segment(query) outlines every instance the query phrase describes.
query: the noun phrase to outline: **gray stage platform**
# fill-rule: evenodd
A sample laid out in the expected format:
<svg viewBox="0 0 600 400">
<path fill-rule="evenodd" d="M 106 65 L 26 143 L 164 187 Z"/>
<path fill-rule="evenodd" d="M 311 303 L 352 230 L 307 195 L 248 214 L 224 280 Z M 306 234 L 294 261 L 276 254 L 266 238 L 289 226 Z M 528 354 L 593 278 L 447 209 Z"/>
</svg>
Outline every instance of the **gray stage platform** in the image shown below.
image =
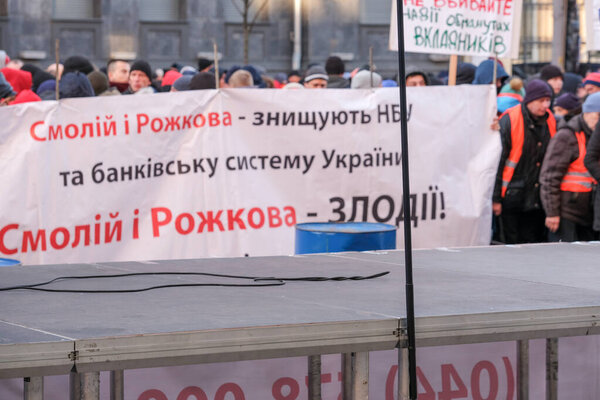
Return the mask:
<svg viewBox="0 0 600 400">
<path fill-rule="evenodd" d="M 389 270 L 389 275 L 370 281 L 320 282 L 290 282 L 281 287 L 241 288 L 202 287 L 161 289 L 134 294 L 99 294 L 49 293 L 26 291 L 0 292 L 0 378 L 67 374 L 75 364 L 80 372 L 320 354 L 391 349 L 404 339 L 404 255 L 401 250 L 378 253 L 348 253 L 304 256 L 231 259 L 213 259 L 11 267 L 0 269 L 0 287 L 31 284 L 66 275 L 104 275 L 117 273 L 159 271 L 185 271 L 279 277 L 368 275 Z M 417 346 L 423 346 L 593 334 L 600 334 L 600 243 L 587 243 L 428 250 L 414 251 L 414 270 Z M 176 283 L 225 282 L 222 278 L 148 276 L 105 280 L 58 282 L 50 288 L 95 288 L 124 289 Z"/>
</svg>

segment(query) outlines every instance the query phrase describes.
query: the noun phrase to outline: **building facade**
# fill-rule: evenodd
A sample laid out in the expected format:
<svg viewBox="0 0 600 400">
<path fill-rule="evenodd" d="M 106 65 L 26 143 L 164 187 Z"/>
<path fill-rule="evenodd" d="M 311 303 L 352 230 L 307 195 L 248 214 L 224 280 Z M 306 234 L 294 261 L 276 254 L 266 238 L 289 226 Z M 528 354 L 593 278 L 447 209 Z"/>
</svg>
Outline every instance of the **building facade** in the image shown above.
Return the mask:
<svg viewBox="0 0 600 400">
<path fill-rule="evenodd" d="M 45 66 L 55 61 L 55 40 L 59 39 L 60 59 L 73 55 L 85 55 L 98 66 L 103 66 L 109 58 L 133 59 L 140 58 L 148 60 L 154 68 L 164 68 L 174 62 L 195 65 L 198 57 L 213 58 L 213 43 L 217 44 L 222 67 L 243 63 L 243 47 L 244 39 L 241 12 L 244 0 L 0 0 L 0 47 L 13 57 Z M 391 0 L 251 0 L 250 19 L 256 18 L 249 40 L 249 62 L 263 67 L 272 72 L 292 70 L 294 54 L 294 38 L 301 37 L 299 51 L 303 68 L 312 63 L 323 63 L 330 54 L 337 54 L 345 61 L 348 70 L 368 63 L 371 48 L 376 69 L 391 78 L 397 69 L 397 53 L 387 50 Z M 541 63 L 550 61 L 552 41 L 552 0 L 524 0 L 521 51 L 521 63 Z M 447 57 L 421 54 L 408 54 L 406 60 L 407 66 L 431 71 L 447 69 Z M 300 35 L 296 35 L 294 4 L 300 2 Z"/>
<path fill-rule="evenodd" d="M 173 62 L 194 65 L 199 57 L 213 58 L 213 43 L 217 44 L 222 63 L 225 67 L 243 62 L 242 0 L 0 0 L 0 47 L 13 57 L 46 66 L 55 60 L 55 40 L 59 38 L 61 59 L 77 54 L 85 56 L 101 67 L 109 58 L 146 59 L 156 68 L 167 66 Z M 336 54 L 346 61 L 348 69 L 368 63 L 370 47 L 378 70 L 391 73 L 397 69 L 396 53 L 388 50 L 390 0 L 301 0 L 301 51 L 302 67 L 315 63 L 323 63 L 330 54 Z M 249 62 L 263 66 L 270 71 L 289 71 L 292 67 L 294 47 L 294 2 L 300 0 L 253 0 L 249 17 L 254 18 L 257 10 L 262 7 L 249 38 Z M 427 56 L 413 55 L 413 63 L 430 63 Z"/>
</svg>

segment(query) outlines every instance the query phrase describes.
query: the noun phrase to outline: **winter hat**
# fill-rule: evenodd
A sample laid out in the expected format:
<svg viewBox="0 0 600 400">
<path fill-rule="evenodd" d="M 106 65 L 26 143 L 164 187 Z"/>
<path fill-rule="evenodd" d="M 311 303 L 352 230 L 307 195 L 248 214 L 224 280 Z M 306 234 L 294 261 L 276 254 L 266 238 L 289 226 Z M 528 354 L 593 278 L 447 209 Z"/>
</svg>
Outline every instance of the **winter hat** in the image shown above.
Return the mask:
<svg viewBox="0 0 600 400">
<path fill-rule="evenodd" d="M 130 69 L 130 73 L 136 70 L 139 71 L 143 72 L 148 78 L 150 81 L 152 78 L 152 70 L 150 65 L 147 61 L 143 60 L 135 60 Z"/>
<path fill-rule="evenodd" d="M 209 72 L 200 72 L 194 76 L 191 80 L 190 85 L 190 90 L 195 90 L 214 89 L 216 88 L 215 75 Z"/>
<path fill-rule="evenodd" d="M 287 80 L 287 76 L 285 73 L 279 72 L 274 75 L 274 79 L 280 83 L 284 84 Z"/>
<path fill-rule="evenodd" d="M 345 71 L 345 66 L 343 60 L 338 56 L 330 56 L 326 61 L 325 65 L 325 69 L 328 74 L 335 75 L 340 75 L 344 73 Z"/>
<path fill-rule="evenodd" d="M 161 85 L 162 86 L 167 86 L 167 85 L 171 86 L 176 80 L 182 76 L 182 74 L 176 71 L 172 70 L 166 72 L 162 80 Z"/>
<path fill-rule="evenodd" d="M 584 113 L 599 112 L 600 112 L 600 92 L 596 92 L 588 96 L 583 104 L 582 110 Z"/>
<path fill-rule="evenodd" d="M 301 78 L 302 77 L 299 71 L 295 70 L 291 70 L 287 75 L 287 77 L 288 81 L 290 77 L 296 76 Z"/>
<path fill-rule="evenodd" d="M 552 90 L 548 84 L 544 81 L 539 79 L 532 79 L 527 85 L 525 89 L 526 93 L 523 103 L 527 104 L 535 100 L 546 97 L 552 98 Z"/>
<path fill-rule="evenodd" d="M 206 58 L 199 58 L 198 61 L 198 71 L 201 71 L 209 67 L 213 64 L 213 61 L 210 60 Z"/>
<path fill-rule="evenodd" d="M 34 64 L 26 63 L 21 68 L 21 70 L 30 72 L 32 76 L 33 82 L 31 89 L 34 91 L 37 91 L 37 89 L 41 83 L 47 80 L 55 79 L 55 77 Z"/>
<path fill-rule="evenodd" d="M 590 73 L 586 76 L 584 81 L 583 84 L 584 86 L 588 84 L 591 84 L 600 87 L 600 73 L 594 72 L 595 73 Z"/>
<path fill-rule="evenodd" d="M 251 65 L 247 65 L 243 67 L 242 68 L 242 69 L 248 71 L 252 76 L 254 84 L 255 87 L 262 88 L 266 88 L 266 84 L 262 78 L 260 74 L 259 69 Z"/>
<path fill-rule="evenodd" d="M 18 93 L 22 91 L 22 90 L 31 89 L 32 83 L 32 75 L 30 72 L 9 68 L 3 68 L 1 71 L 4 75 L 6 79 L 11 85 L 14 91 Z"/>
<path fill-rule="evenodd" d="M 563 82 L 564 82 L 562 90 L 565 92 L 576 94 L 578 89 L 583 86 L 583 77 L 577 74 L 569 72 L 565 72 L 563 76 Z"/>
<path fill-rule="evenodd" d="M 525 91 L 523 81 L 518 77 L 512 77 L 510 82 L 504 85 L 501 90 L 499 96 L 506 97 L 512 97 L 516 98 L 520 103 L 525 96 Z"/>
<path fill-rule="evenodd" d="M 104 92 L 108 90 L 109 84 L 107 76 L 103 73 L 99 71 L 93 71 L 87 75 L 88 78 L 95 94 L 97 96 Z"/>
<path fill-rule="evenodd" d="M 322 66 L 318 65 L 313 66 L 307 70 L 305 75 L 304 80 L 305 83 L 315 79 L 322 79 L 328 81 L 329 77 L 326 71 Z"/>
<path fill-rule="evenodd" d="M 172 86 L 176 91 L 185 91 L 190 90 L 190 84 L 193 77 L 194 76 L 188 75 L 183 75 L 174 82 Z"/>
<path fill-rule="evenodd" d="M 471 84 L 475 76 L 476 66 L 470 63 L 460 63 L 457 67 L 456 85 L 467 84 Z"/>
<path fill-rule="evenodd" d="M 0 72 L 0 99 L 8 97 L 16 94 L 13 90 L 11 85 L 6 80 L 3 74 L 3 73 Z"/>
<path fill-rule="evenodd" d="M 41 96 L 42 92 L 50 91 L 55 92 L 56 86 L 56 80 L 54 79 L 50 79 L 41 83 L 38 87 L 36 91 L 37 94 Z"/>
<path fill-rule="evenodd" d="M 181 68 L 180 73 L 183 75 L 194 75 L 198 72 L 194 67 L 190 66 L 183 66 L 185 67 Z"/>
<path fill-rule="evenodd" d="M 386 79 L 382 81 L 382 87 L 398 87 L 398 83 L 394 80 L 390 79 Z"/>
<path fill-rule="evenodd" d="M 94 91 L 86 75 L 80 72 L 71 72 L 64 74 L 59 83 L 59 88 L 60 98 L 92 97 L 94 96 Z"/>
<path fill-rule="evenodd" d="M 475 76 L 472 84 L 492 84 L 494 69 L 494 60 L 485 60 L 478 66 L 475 72 Z M 508 77 L 508 75 L 501 64 L 497 62 L 496 75 L 496 79 L 504 79 Z"/>
<path fill-rule="evenodd" d="M 29 89 L 25 89 L 18 93 L 14 101 L 11 102 L 10 105 L 20 104 L 24 103 L 41 101 L 41 98 L 35 93 L 33 91 Z"/>
<path fill-rule="evenodd" d="M 562 79 L 564 79 L 563 73 L 560 69 L 560 68 L 554 65 L 550 64 L 548 64 L 541 69 L 540 74 L 540 78 L 545 81 L 547 81 L 553 78 L 559 77 Z"/>
<path fill-rule="evenodd" d="M 357 73 L 352 79 L 351 84 L 351 88 L 353 89 L 376 88 L 381 86 L 382 80 L 382 76 L 375 72 L 372 73 L 373 78 L 372 79 L 372 87 L 371 84 L 371 72 L 367 70 L 362 70 Z"/>
<path fill-rule="evenodd" d="M 569 111 L 577 108 L 581 106 L 580 99 L 575 95 L 571 93 L 565 93 L 555 99 L 554 105 L 562 108 Z"/>
<path fill-rule="evenodd" d="M 86 75 L 93 71 L 94 68 L 90 61 L 86 58 L 81 56 L 71 56 L 65 60 L 64 64 L 64 69 L 63 74 L 71 72 L 75 72 L 79 71 Z"/>
</svg>

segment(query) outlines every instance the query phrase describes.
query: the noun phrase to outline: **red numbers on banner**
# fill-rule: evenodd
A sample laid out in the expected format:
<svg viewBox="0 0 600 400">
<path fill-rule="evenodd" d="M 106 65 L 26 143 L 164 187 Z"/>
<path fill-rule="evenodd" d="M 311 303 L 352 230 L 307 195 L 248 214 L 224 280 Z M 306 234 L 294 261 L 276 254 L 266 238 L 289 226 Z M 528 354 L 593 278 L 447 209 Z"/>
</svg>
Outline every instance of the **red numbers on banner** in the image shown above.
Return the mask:
<svg viewBox="0 0 600 400">
<path fill-rule="evenodd" d="M 151 390 L 147 390 L 141 394 L 138 398 L 138 400 L 168 400 L 167 396 L 161 391 L 156 389 L 149 389 Z"/>
<path fill-rule="evenodd" d="M 419 387 L 418 400 L 446 400 L 463 399 L 469 397 L 469 389 L 453 364 L 443 364 L 441 367 L 441 391 L 436 392 L 431 384 L 421 369 L 417 366 L 417 381 Z M 497 368 L 491 361 L 483 360 L 475 364 L 470 375 L 470 392 L 473 400 L 498 400 L 499 386 L 499 377 Z M 509 357 L 503 357 L 502 359 L 506 375 L 506 400 L 514 400 L 515 382 L 513 370 Z M 396 397 L 397 385 L 396 387 L 398 369 L 395 364 L 389 370 L 385 386 L 385 400 L 394 400 Z M 484 389 L 482 394 L 482 387 L 488 390 Z"/>
<path fill-rule="evenodd" d="M 288 377 L 282 377 L 275 381 L 272 387 L 272 395 L 275 400 L 297 400 L 300 390 L 299 384 L 295 379 Z M 289 394 L 284 395 L 284 388 L 287 388 L 286 392 Z"/>
<path fill-rule="evenodd" d="M 421 369 L 422 368 L 417 367 L 417 379 L 425 391 L 424 393 L 418 393 L 418 400 L 436 400 L 436 395 L 435 391 L 425 376 Z"/>
<path fill-rule="evenodd" d="M 441 366 L 442 380 L 442 391 L 438 393 L 439 395 L 439 400 L 450 400 L 464 398 L 468 398 L 468 390 L 458 373 L 452 364 L 444 364 Z M 453 389 L 455 387 L 458 389 Z"/>
<path fill-rule="evenodd" d="M 195 386 L 189 386 L 182 390 L 177 397 L 177 400 L 193 400 L 189 397 L 194 396 L 194 400 L 208 400 L 208 398 L 204 391 L 200 388 Z"/>
<path fill-rule="evenodd" d="M 215 400 L 225 400 L 227 394 L 230 393 L 233 395 L 233 400 L 245 400 L 245 396 L 243 390 L 237 384 L 233 383 L 226 383 L 220 386 L 215 395 Z M 231 397 L 227 397 L 227 399 L 231 399 Z"/>
<path fill-rule="evenodd" d="M 497 398 L 499 381 L 497 371 L 494 365 L 488 361 L 479 361 L 474 367 L 471 374 L 471 384 L 473 400 L 492 400 Z M 489 382 L 489 392 L 488 396 L 484 398 L 481 393 L 480 387 L 481 377 L 481 373 L 484 369 L 487 371 Z"/>
<path fill-rule="evenodd" d="M 443 364 L 440 369 L 441 387 L 437 392 L 421 368 L 417 367 L 418 400 L 446 400 L 465 399 L 470 397 L 474 400 L 499 400 L 500 384 L 499 372 L 506 380 L 506 400 L 513 400 L 515 395 L 515 379 L 513 367 L 508 357 L 502 357 L 503 370 L 490 361 L 484 360 L 477 362 L 471 370 L 470 380 L 465 382 L 453 364 Z M 291 377 L 282 377 L 274 381 L 271 389 L 273 400 L 298 400 L 300 396 L 300 381 Z M 246 400 L 244 390 L 237 384 L 229 382 L 222 385 L 218 388 L 212 400 Z M 395 400 L 397 393 L 397 383 L 398 367 L 394 364 L 389 370 L 385 384 L 385 400 Z M 190 386 L 183 389 L 175 400 L 211 400 L 204 390 L 196 386 Z M 143 392 L 136 400 L 170 400 L 163 392 L 157 389 L 151 389 Z M 338 384 L 342 381 L 342 373 L 337 373 L 337 382 L 330 373 L 321 374 L 321 384 Z M 308 386 L 308 377 L 305 375 L 305 382 Z M 341 400 L 341 392 L 336 399 Z M 433 383 L 439 382 L 436 378 Z"/>
<path fill-rule="evenodd" d="M 245 396 L 241 387 L 234 383 L 225 383 L 219 387 L 215 395 L 214 400 L 245 400 Z M 205 392 L 200 388 L 196 386 L 189 386 L 182 390 L 177 397 L 177 400 L 209 400 Z M 161 391 L 156 389 L 152 389 L 144 392 L 139 396 L 137 400 L 168 400 L 167 396 Z M 229 393 L 233 396 L 228 396 Z"/>
</svg>

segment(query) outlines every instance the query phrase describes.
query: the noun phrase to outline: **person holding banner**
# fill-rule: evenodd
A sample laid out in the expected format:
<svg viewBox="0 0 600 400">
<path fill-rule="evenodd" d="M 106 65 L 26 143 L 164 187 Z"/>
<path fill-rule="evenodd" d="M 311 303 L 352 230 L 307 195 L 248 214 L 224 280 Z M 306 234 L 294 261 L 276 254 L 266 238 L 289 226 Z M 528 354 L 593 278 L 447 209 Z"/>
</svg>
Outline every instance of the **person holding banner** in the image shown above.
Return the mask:
<svg viewBox="0 0 600 400">
<path fill-rule="evenodd" d="M 584 165 L 587 144 L 600 118 L 600 93 L 595 93 L 587 97 L 582 107 L 583 113 L 572 118 L 568 123 L 562 124 L 557 133 L 550 142 L 544 160 L 540 178 L 542 203 L 547 216 L 545 222 L 549 232 L 549 241 L 557 242 L 562 241 L 568 242 L 593 240 L 597 237 L 592 228 L 592 190 L 596 182 Z"/>
<path fill-rule="evenodd" d="M 522 104 L 508 109 L 500 119 L 500 132 L 502 144 L 502 151 L 496 178 L 493 196 L 493 212 L 499 218 L 502 241 L 507 244 L 544 242 L 546 238 L 545 221 L 545 214 L 541 204 L 538 180 L 546 150 L 551 137 L 556 133 L 556 120 L 549 109 L 552 92 L 548 84 L 542 80 L 534 79 L 525 88 L 526 94 Z"/>
<path fill-rule="evenodd" d="M 494 84 L 497 89 L 497 93 L 498 93 L 509 76 L 501 64 L 490 59 L 482 62 L 480 64 L 476 69 L 474 78 L 472 84 L 476 85 L 485 84 Z M 494 76 L 494 68 L 496 68 L 496 82 L 493 82 Z"/>
</svg>

